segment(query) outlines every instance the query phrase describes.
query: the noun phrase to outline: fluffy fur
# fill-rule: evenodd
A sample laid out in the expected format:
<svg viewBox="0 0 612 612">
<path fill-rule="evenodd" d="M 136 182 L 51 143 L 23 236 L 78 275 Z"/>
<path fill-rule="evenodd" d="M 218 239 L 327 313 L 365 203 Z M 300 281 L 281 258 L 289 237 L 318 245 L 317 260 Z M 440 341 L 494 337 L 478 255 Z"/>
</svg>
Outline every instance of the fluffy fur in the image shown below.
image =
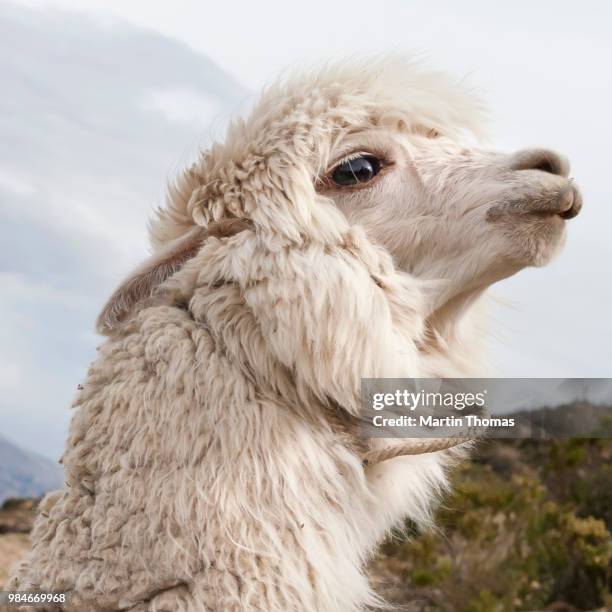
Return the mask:
<svg viewBox="0 0 612 612">
<path fill-rule="evenodd" d="M 533 254 L 501 258 L 514 239 L 502 222 L 479 226 L 486 203 L 500 203 L 512 169 L 508 158 L 464 146 L 464 137 L 482 124 L 479 107 L 462 88 L 441 75 L 423 71 L 410 62 L 387 60 L 339 65 L 284 81 L 266 91 L 248 119 L 234 122 L 223 143 L 213 146 L 171 187 L 167 204 L 150 226 L 155 257 L 123 284 L 102 313 L 98 329 L 109 335 L 77 396 L 65 454 L 66 487 L 44 498 L 32 537 L 33 551 L 14 576 L 10 588 L 70 591 L 72 603 L 65 610 L 200 611 L 357 611 L 378 603 L 364 573 L 364 564 L 382 538 L 407 517 L 427 525 L 437 497 L 446 487 L 445 470 L 461 451 L 455 449 L 395 459 L 363 467 L 362 456 L 374 444 L 359 438 L 360 378 L 479 375 L 479 298 L 486 285 L 536 261 L 545 244 L 534 237 Z M 326 184 L 329 168 L 353 148 L 388 148 L 395 159 L 375 187 L 345 194 Z M 527 186 L 515 179 L 513 189 L 563 190 L 536 169 Z M 226 223 L 239 223 L 230 232 L 209 231 Z M 436 230 L 447 236 L 448 245 L 437 244 Z M 545 243 L 556 248 L 558 232 Z"/>
</svg>

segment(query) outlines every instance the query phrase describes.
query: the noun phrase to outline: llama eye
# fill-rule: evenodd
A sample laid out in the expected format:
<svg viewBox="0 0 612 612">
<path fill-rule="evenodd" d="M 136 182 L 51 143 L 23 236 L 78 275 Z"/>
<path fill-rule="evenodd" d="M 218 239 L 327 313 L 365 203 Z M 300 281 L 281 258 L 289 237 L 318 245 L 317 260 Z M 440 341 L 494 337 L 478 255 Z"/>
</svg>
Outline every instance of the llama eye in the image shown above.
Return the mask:
<svg viewBox="0 0 612 612">
<path fill-rule="evenodd" d="M 350 186 L 367 183 L 371 180 L 380 172 L 382 165 L 381 161 L 373 155 L 362 155 L 357 157 L 350 159 L 336 166 L 331 175 L 331 181 L 338 186 Z"/>
</svg>

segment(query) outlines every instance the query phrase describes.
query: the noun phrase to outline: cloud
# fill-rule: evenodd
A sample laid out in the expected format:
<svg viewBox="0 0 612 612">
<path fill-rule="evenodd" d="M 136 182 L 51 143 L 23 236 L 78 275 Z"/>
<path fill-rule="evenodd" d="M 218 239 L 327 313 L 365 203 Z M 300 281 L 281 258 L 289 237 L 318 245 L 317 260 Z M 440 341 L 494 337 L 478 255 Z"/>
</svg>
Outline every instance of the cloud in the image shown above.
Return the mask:
<svg viewBox="0 0 612 612">
<path fill-rule="evenodd" d="M 6 394 L 18 388 L 23 383 L 25 378 L 21 369 L 16 363 L 8 363 L 7 358 L 0 360 L 5 363 L 0 369 L 0 393 Z"/>
<path fill-rule="evenodd" d="M 9 194 L 20 196 L 29 195 L 33 195 L 36 191 L 32 184 L 29 183 L 28 180 L 19 175 L 8 170 L 9 169 L 0 168 L 0 192 L 4 191 Z"/>
<path fill-rule="evenodd" d="M 123 275 L 147 255 L 146 219 L 154 206 L 163 200 L 166 180 L 188 160 L 208 136 L 206 129 L 212 123 L 220 126 L 249 93 L 213 62 L 166 37 L 121 22 L 101 23 L 82 15 L 52 11 L 35 11 L 4 5 L 0 10 L 0 78 L 4 94 L 0 100 L 0 241 L 7 256 L 0 259 L 0 319 L 0 419 L 3 433 L 15 442 L 53 457 L 60 455 L 70 414 L 67 409 L 101 339 L 93 333 L 93 322 L 100 306 Z"/>
<path fill-rule="evenodd" d="M 153 90 L 146 93 L 143 105 L 143 109 L 159 112 L 167 121 L 171 122 L 202 125 L 219 111 L 218 102 L 213 97 L 192 91 L 188 89 L 167 89 L 163 90 Z"/>
</svg>

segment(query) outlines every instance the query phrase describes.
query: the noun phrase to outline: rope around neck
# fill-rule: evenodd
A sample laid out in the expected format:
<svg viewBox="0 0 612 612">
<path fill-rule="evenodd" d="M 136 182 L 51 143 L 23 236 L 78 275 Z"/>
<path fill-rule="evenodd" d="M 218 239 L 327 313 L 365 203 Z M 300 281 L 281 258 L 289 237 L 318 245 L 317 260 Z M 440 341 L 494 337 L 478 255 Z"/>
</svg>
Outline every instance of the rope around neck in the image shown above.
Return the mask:
<svg viewBox="0 0 612 612">
<path fill-rule="evenodd" d="M 406 440 L 401 443 L 384 448 L 369 451 L 364 454 L 363 461 L 364 466 L 377 464 L 400 456 L 404 456 L 424 454 L 445 450 L 474 440 L 474 438 L 466 437 L 449 438 L 415 439 Z"/>
</svg>

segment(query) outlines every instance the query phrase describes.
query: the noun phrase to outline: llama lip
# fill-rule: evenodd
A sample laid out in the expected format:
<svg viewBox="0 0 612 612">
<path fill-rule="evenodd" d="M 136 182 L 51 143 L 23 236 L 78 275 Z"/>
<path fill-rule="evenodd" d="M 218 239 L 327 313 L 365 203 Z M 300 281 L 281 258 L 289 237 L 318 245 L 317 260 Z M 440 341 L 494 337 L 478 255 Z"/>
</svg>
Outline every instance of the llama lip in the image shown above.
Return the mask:
<svg viewBox="0 0 612 612">
<path fill-rule="evenodd" d="M 536 202 L 536 206 L 532 209 L 527 211 L 540 215 L 557 215 L 566 221 L 577 216 L 582 208 L 582 198 L 580 192 L 572 183 L 555 198 L 550 203 L 542 202 Z"/>
<path fill-rule="evenodd" d="M 582 207 L 582 197 L 579 190 L 571 183 L 570 186 L 560 197 L 560 206 L 561 210 L 560 215 L 563 219 L 570 219 L 576 217 L 579 213 Z"/>
<path fill-rule="evenodd" d="M 566 188 L 553 194 L 534 194 L 492 206 L 487 212 L 487 221 L 494 221 L 518 214 L 526 215 L 559 217 L 564 220 L 568 220 L 577 216 L 581 210 L 583 201 L 580 192 L 574 184 L 570 182 Z"/>
</svg>

